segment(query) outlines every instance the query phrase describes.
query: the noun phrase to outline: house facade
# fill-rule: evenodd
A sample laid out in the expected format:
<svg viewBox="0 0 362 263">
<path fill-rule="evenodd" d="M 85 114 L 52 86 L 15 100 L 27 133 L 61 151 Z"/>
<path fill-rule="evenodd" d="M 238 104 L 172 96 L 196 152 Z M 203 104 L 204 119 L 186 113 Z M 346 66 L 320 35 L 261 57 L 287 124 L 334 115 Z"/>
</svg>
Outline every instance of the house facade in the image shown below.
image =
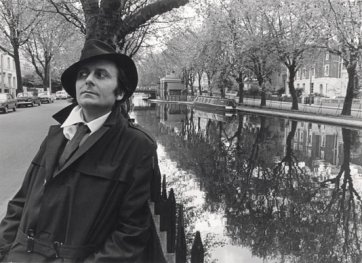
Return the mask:
<svg viewBox="0 0 362 263">
<path fill-rule="evenodd" d="M 343 97 L 345 96 L 348 82 L 348 77 L 346 69 L 343 65 L 343 61 L 341 57 L 326 51 L 321 51 L 316 53 L 313 60 L 303 66 L 298 71 L 295 80 L 294 85 L 296 89 L 301 89 L 303 96 L 308 96 L 312 94 L 330 98 Z M 287 95 L 289 92 L 287 89 Z"/>
<path fill-rule="evenodd" d="M 186 88 L 185 87 L 180 78 L 177 77 L 175 73 L 171 73 L 160 79 L 160 84 L 158 92 L 158 96 L 162 99 L 170 99 L 176 97 L 180 97 L 181 95 L 182 90 Z"/>
<path fill-rule="evenodd" d="M 1 51 L 0 56 L 0 73 L 1 71 L 0 78 L 0 92 L 3 93 L 9 93 L 13 95 L 14 96 L 16 96 L 17 82 L 16 74 L 15 63 L 13 58 L 7 54 Z"/>
</svg>

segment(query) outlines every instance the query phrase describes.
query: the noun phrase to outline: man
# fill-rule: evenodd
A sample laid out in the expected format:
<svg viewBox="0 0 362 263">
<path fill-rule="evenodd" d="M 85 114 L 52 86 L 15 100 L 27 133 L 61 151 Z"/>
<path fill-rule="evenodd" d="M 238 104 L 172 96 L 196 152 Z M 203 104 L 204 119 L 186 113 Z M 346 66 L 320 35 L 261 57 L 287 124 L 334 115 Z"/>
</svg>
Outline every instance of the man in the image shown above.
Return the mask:
<svg viewBox="0 0 362 263">
<path fill-rule="evenodd" d="M 98 40 L 89 40 L 85 44 L 79 61 L 66 69 L 61 78 L 64 89 L 78 102 L 67 107 L 53 116 L 60 124 L 50 127 L 48 134 L 31 164 L 19 191 L 9 203 L 7 213 L 0 225 L 0 251 L 6 255 L 4 261 L 17 262 L 165 262 L 157 239 L 154 234 L 154 228 L 148 205 L 150 193 L 150 180 L 153 172 L 156 144 L 147 134 L 134 126 L 121 114 L 120 105 L 131 96 L 137 85 L 137 71 L 134 63 L 127 55 L 117 54 L 112 47 Z M 152 255 L 158 255 L 158 259 L 149 259 L 150 243 L 153 248 Z"/>
</svg>

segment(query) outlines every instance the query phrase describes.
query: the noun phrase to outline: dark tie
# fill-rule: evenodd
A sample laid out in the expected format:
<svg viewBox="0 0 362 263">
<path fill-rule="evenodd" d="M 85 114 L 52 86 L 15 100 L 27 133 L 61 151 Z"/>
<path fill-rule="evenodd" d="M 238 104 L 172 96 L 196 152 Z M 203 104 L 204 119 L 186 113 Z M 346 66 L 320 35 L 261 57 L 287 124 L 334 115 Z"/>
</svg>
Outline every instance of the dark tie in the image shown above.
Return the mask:
<svg viewBox="0 0 362 263">
<path fill-rule="evenodd" d="M 79 123 L 78 126 L 77 130 L 75 134 L 71 140 L 67 143 L 61 156 L 60 155 L 59 163 L 59 167 L 62 167 L 65 163 L 78 148 L 80 143 L 82 139 L 89 131 L 89 129 L 87 125 L 84 125 L 84 123 Z"/>
</svg>

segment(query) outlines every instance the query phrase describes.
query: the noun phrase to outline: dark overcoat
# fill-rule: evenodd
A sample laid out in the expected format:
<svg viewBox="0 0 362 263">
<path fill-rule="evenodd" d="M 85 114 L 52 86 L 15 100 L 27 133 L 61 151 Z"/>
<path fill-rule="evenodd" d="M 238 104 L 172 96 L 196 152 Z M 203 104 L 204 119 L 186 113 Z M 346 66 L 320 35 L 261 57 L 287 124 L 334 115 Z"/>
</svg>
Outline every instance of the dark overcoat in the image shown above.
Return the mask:
<svg viewBox="0 0 362 263">
<path fill-rule="evenodd" d="M 7 213 L 0 226 L 0 250 L 7 253 L 6 260 L 16 262 L 164 262 L 158 239 L 154 232 L 154 227 L 148 204 L 150 193 L 150 182 L 154 167 L 156 144 L 147 134 L 130 123 L 120 114 L 119 110 L 113 109 L 105 124 L 85 141 L 62 168 L 58 168 L 59 155 L 67 142 L 59 125 L 51 126 L 47 135 L 27 172 L 21 188 L 9 203 Z M 53 116 L 61 124 L 69 114 L 73 106 L 69 106 Z"/>
</svg>

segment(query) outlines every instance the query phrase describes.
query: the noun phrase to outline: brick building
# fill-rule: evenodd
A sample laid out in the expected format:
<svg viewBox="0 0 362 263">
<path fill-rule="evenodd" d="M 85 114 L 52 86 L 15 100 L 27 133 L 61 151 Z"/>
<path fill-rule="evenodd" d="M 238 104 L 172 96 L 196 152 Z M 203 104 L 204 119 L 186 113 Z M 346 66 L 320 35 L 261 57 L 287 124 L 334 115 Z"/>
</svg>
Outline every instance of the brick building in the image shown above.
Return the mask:
<svg viewBox="0 0 362 263">
<path fill-rule="evenodd" d="M 326 97 L 334 98 L 335 97 L 344 97 L 346 92 L 348 77 L 346 69 L 343 65 L 342 59 L 338 56 L 327 51 L 321 51 L 315 54 L 314 59 L 298 70 L 295 80 L 295 89 L 303 89 L 303 95 L 308 96 L 311 94 L 317 94 Z"/>
</svg>

